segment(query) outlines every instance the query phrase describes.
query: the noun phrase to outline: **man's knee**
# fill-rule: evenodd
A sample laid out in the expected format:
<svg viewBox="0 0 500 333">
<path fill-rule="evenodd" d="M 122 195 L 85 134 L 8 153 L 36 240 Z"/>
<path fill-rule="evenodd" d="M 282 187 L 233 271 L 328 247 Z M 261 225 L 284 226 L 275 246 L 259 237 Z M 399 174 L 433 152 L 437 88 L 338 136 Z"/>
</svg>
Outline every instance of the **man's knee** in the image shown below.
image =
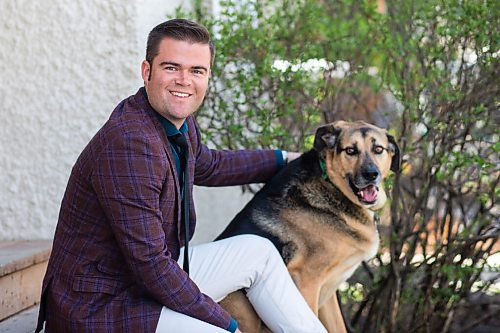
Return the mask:
<svg viewBox="0 0 500 333">
<path fill-rule="evenodd" d="M 275 267 L 280 265 L 284 265 L 282 258 L 277 249 L 272 242 L 268 239 L 264 237 L 256 235 L 242 235 L 241 244 L 245 249 L 245 250 L 252 259 L 248 261 L 254 262 L 259 266 L 258 270 L 262 272 L 265 268 Z"/>
<path fill-rule="evenodd" d="M 264 237 L 256 235 L 250 234 L 235 236 L 241 239 L 237 240 L 248 249 L 254 251 L 258 253 L 266 253 L 273 254 L 277 253 L 277 250 L 273 243 L 268 239 Z"/>
</svg>

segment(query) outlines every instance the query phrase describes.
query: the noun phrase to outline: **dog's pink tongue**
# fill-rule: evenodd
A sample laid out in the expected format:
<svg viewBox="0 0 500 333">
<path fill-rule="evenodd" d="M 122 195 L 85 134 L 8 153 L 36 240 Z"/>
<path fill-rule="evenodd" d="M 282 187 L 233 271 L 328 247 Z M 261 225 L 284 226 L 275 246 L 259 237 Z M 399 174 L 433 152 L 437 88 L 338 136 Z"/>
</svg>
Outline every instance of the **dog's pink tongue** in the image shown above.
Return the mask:
<svg viewBox="0 0 500 333">
<path fill-rule="evenodd" d="M 375 186 L 374 185 L 370 185 L 365 188 L 362 189 L 361 194 L 362 197 L 364 201 L 368 202 L 372 202 L 376 200 L 377 196 L 377 191 Z"/>
</svg>

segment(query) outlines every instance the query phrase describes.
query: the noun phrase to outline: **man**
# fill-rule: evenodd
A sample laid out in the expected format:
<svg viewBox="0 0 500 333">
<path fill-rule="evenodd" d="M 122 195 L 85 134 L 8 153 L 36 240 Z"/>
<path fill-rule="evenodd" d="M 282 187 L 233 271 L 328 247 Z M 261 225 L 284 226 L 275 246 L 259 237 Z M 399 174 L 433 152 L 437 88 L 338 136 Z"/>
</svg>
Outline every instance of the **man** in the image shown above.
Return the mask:
<svg viewBox="0 0 500 333">
<path fill-rule="evenodd" d="M 194 247 L 189 252 L 190 276 L 179 265 L 183 260 L 181 249 L 185 242 L 184 214 L 181 203 L 192 202 L 192 185 L 223 186 L 266 181 L 279 169 L 283 159 L 280 151 L 212 151 L 201 143 L 199 128 L 192 115 L 201 105 L 207 89 L 214 49 L 206 28 L 188 20 L 174 19 L 161 24 L 153 29 L 148 38 L 146 59 L 142 64 L 142 75 L 145 86 L 117 106 L 106 123 L 91 140 L 78 159 L 72 171 L 62 203 L 51 256 L 43 284 L 38 331 L 46 319 L 46 332 L 239 332 L 236 321 L 216 303 L 232 291 L 245 288 L 249 299 L 268 326 L 275 332 L 323 332 L 323 328 L 295 287 L 280 257 L 269 241 L 256 236 L 244 236 Z M 183 152 L 179 150 L 178 137 L 186 138 L 188 150 L 187 167 L 183 167 Z M 195 209 L 189 205 L 188 239 L 193 235 L 195 224 Z"/>
</svg>

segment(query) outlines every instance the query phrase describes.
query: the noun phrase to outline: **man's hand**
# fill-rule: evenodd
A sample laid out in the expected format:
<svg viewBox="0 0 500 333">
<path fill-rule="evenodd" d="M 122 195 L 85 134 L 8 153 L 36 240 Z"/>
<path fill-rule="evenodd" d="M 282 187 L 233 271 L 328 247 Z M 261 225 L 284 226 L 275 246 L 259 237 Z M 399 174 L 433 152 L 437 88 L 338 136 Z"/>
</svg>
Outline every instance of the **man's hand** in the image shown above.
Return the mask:
<svg viewBox="0 0 500 333">
<path fill-rule="evenodd" d="M 288 152 L 287 159 L 288 161 L 287 162 L 289 163 L 295 159 L 301 156 L 302 154 L 303 153 L 295 152 Z"/>
</svg>

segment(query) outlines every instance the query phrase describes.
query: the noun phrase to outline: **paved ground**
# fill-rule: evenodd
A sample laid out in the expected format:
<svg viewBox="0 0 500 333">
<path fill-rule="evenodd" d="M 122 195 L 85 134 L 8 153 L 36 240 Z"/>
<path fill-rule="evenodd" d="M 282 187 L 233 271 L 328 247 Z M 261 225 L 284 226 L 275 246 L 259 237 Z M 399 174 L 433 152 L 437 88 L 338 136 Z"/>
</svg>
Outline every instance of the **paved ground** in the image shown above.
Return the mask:
<svg viewBox="0 0 500 333">
<path fill-rule="evenodd" d="M 36 327 L 39 306 L 34 306 L 15 315 L 0 322 L 0 333 L 33 333 Z"/>
<path fill-rule="evenodd" d="M 456 333 L 487 333 L 500 332 L 500 295 L 491 296 L 481 295 L 478 297 L 473 297 L 468 305 L 458 309 L 457 317 L 449 332 Z M 39 306 L 35 306 L 18 314 L 0 322 L 0 333 L 33 333 L 36 326 L 38 311 Z"/>
</svg>

